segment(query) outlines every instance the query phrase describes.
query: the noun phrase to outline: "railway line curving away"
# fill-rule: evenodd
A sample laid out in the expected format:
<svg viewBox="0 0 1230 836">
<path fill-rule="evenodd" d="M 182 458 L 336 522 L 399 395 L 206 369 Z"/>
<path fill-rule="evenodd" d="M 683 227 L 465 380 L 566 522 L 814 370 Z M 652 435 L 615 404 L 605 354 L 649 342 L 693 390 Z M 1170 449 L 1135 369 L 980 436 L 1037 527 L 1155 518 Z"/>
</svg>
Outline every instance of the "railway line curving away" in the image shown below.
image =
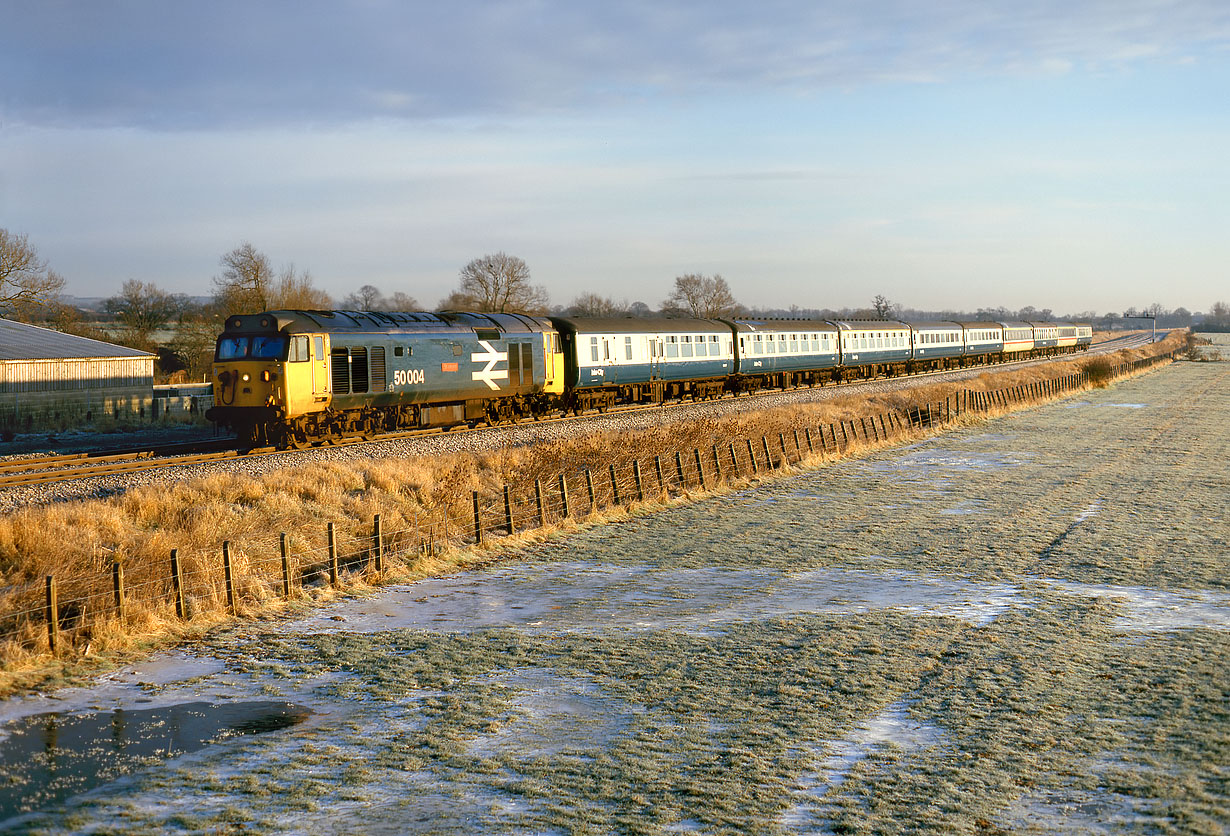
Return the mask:
<svg viewBox="0 0 1230 836">
<path fill-rule="evenodd" d="M 0 509 L 53 502 L 111 496 L 138 485 L 221 472 L 260 474 L 313 461 L 336 461 L 482 451 L 502 446 L 519 446 L 591 432 L 649 428 L 673 421 L 692 420 L 860 394 L 880 394 L 941 382 L 955 382 L 1057 359 L 1043 358 L 992 365 L 850 382 L 842 385 L 765 391 L 742 396 L 654 405 L 619 407 L 600 413 L 506 425 L 410 431 L 365 438 L 337 439 L 333 443 L 302 450 L 278 451 L 263 449 L 242 452 L 232 440 L 205 440 L 142 448 L 135 435 L 132 448 L 122 451 L 0 458 Z M 1129 334 L 1092 344 L 1087 354 L 1099 355 L 1149 344 L 1148 334 Z"/>
</svg>

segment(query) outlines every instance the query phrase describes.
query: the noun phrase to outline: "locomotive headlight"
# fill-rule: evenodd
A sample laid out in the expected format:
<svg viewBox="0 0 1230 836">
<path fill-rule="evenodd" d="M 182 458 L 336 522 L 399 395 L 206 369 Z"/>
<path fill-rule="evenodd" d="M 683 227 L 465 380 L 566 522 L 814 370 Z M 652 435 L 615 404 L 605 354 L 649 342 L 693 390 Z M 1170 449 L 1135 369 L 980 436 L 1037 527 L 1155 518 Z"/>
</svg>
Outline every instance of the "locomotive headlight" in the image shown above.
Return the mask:
<svg viewBox="0 0 1230 836">
<path fill-rule="evenodd" d="M 275 374 L 268 370 L 264 370 L 261 374 L 261 379 L 265 382 L 270 382 L 276 378 Z"/>
<path fill-rule="evenodd" d="M 250 375 L 246 373 L 245 372 L 242 376 L 242 382 L 246 382 L 250 381 Z"/>
</svg>

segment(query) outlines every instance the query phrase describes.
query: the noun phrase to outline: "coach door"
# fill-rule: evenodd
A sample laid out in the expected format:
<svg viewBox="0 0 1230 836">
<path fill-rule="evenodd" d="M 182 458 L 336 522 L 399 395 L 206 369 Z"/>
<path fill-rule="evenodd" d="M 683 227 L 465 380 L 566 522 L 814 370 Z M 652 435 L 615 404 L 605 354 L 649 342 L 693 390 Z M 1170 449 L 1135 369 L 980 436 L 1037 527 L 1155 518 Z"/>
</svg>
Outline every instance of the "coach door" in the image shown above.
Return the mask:
<svg viewBox="0 0 1230 836">
<path fill-rule="evenodd" d="M 660 337 L 650 337 L 648 340 L 648 348 L 650 371 L 650 380 L 658 380 L 662 378 L 662 367 L 664 351 L 662 341 Z"/>
</svg>

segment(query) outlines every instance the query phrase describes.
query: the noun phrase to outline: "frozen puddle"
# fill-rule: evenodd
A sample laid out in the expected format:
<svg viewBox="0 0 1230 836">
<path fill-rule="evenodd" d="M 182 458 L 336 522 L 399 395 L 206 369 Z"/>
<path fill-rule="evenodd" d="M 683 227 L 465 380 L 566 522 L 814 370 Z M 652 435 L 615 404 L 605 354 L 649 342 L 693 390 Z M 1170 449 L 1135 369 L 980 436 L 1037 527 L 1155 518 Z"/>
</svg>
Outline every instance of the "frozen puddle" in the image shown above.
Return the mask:
<svg viewBox="0 0 1230 836">
<path fill-rule="evenodd" d="M 1125 613 L 1113 624 L 1116 629 L 1135 632 L 1161 632 L 1197 628 L 1230 630 L 1230 594 L 1198 590 L 1175 593 L 1141 587 L 1084 584 L 1042 578 L 1043 582 L 1061 591 L 1081 596 L 1111 598 L 1121 605 Z"/>
<path fill-rule="evenodd" d="M 24 717 L 4 725 L 0 749 L 0 827 L 5 828 L 5 820 L 46 807 L 101 785 L 129 771 L 195 751 L 236 736 L 275 732 L 302 723 L 311 713 L 308 708 L 283 701 L 256 701 L 223 704 L 196 702 L 157 708 L 81 713 L 55 712 Z"/>
<path fill-rule="evenodd" d="M 1080 790 L 1071 788 L 1057 791 L 1035 791 L 1016 800 L 1001 815 L 1001 823 L 1011 832 L 1080 836 L 1121 833 L 1130 828 L 1140 827 L 1142 823 L 1160 825 L 1165 824 L 1146 815 L 1147 802 L 1101 790 Z"/>
<path fill-rule="evenodd" d="M 644 709 L 604 695 L 599 686 L 590 680 L 568 677 L 546 669 L 522 669 L 502 673 L 482 680 L 512 689 L 517 693 L 512 702 L 513 715 L 495 732 L 477 738 L 470 747 L 471 754 L 482 756 L 508 754 L 527 759 L 572 755 L 606 749 Z"/>
<path fill-rule="evenodd" d="M 1065 404 L 1064 407 L 1069 409 L 1084 408 L 1121 408 L 1136 409 L 1147 408 L 1150 404 L 1140 403 L 1111 403 L 1095 404 L 1090 401 L 1077 401 L 1071 403 Z"/>
<path fill-rule="evenodd" d="M 1020 591 L 1015 585 L 954 580 L 905 572 L 830 568 L 790 574 L 774 570 L 712 568 L 676 570 L 604 564 L 549 564 L 525 563 L 489 571 L 428 580 L 414 585 L 390 588 L 378 598 L 341 603 L 288 627 L 306 633 L 338 630 L 369 632 L 398 629 L 462 632 L 501 627 L 560 632 L 602 632 L 612 628 L 718 630 L 730 624 L 808 613 L 852 614 L 891 609 L 958 618 L 979 626 L 990 622 L 1009 607 L 1019 604 Z"/>
<path fill-rule="evenodd" d="M 805 833 L 829 833 L 824 798 L 827 793 L 844 782 L 851 769 L 877 749 L 893 747 L 908 751 L 930 748 L 944 742 L 944 732 L 936 726 L 912 720 L 908 715 L 908 705 L 901 701 L 889 706 L 878 715 L 857 725 L 845 738 L 816 747 L 817 770 L 801 775 L 795 795 L 797 803 L 783 814 L 782 824 L 792 832 Z"/>
<path fill-rule="evenodd" d="M 915 451 L 889 459 L 863 462 L 863 466 L 875 476 L 894 475 L 915 472 L 931 477 L 937 473 L 950 472 L 974 472 L 983 473 L 1021 466 L 1030 462 L 1033 456 L 1026 453 L 964 451 L 951 449 L 932 449 Z"/>
</svg>

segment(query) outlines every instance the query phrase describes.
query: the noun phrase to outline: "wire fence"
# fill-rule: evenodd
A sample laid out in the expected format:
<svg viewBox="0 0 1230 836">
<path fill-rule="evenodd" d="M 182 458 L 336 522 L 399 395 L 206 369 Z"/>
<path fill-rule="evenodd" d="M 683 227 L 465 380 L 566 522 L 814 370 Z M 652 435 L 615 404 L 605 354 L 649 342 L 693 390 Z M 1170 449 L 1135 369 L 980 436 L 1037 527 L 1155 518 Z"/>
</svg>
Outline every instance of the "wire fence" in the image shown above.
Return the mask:
<svg viewBox="0 0 1230 836">
<path fill-rule="evenodd" d="M 218 550 L 171 549 L 165 561 L 127 561 L 113 554 L 98 556 L 94 573 L 77 572 L 64 579 L 49 574 L 40 582 L 12 586 L 0 591 L 0 659 L 10 660 L 17 655 L 83 653 L 95 631 L 109 623 L 123 628 L 136 612 L 185 620 L 225 613 L 240 615 L 275 599 L 293 599 L 323 588 L 343 589 L 360 582 L 372 584 L 403 576 L 424 558 L 453 549 L 489 545 L 532 530 L 548 528 L 634 504 L 660 502 L 758 478 L 791 465 L 840 457 L 853 450 L 939 429 L 966 414 L 984 414 L 1060 397 L 1174 358 L 1168 353 L 1040 381 L 987 390 L 961 390 L 944 399 L 825 424 L 795 426 L 770 436 L 719 439 L 703 448 L 694 446 L 648 457 L 631 457 L 602 462 L 571 462 L 552 475 L 459 497 L 406 519 L 400 527 L 385 527 L 379 513 L 367 524 L 327 522 L 322 531 L 303 531 L 224 542 Z"/>
</svg>

